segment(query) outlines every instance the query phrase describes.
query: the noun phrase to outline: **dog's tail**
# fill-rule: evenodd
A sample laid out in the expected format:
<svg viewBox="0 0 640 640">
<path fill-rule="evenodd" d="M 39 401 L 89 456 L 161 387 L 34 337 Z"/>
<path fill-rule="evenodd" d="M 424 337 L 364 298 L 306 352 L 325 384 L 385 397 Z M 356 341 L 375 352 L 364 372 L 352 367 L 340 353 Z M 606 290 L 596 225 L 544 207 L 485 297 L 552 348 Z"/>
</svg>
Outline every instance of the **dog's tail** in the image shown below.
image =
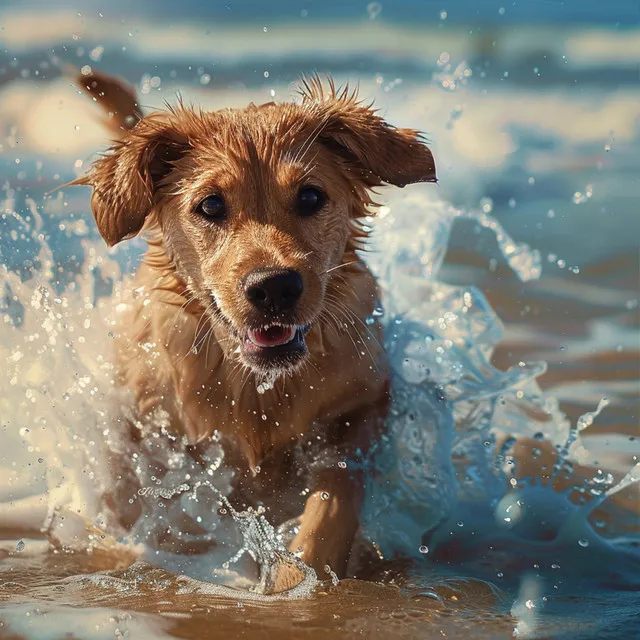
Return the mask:
<svg viewBox="0 0 640 640">
<path fill-rule="evenodd" d="M 122 137 L 125 132 L 133 128 L 143 117 L 134 88 L 124 81 L 93 70 L 86 75 L 74 69 L 73 74 L 75 83 L 99 104 L 106 116 L 103 121 L 104 125 L 118 138 Z"/>
</svg>

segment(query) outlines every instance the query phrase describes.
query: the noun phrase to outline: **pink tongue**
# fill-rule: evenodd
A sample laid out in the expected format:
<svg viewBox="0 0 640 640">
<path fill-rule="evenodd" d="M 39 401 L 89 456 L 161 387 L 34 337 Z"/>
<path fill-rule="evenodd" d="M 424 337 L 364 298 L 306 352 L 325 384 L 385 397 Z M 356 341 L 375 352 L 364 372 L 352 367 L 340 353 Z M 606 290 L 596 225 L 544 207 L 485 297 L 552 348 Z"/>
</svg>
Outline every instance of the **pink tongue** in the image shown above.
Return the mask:
<svg viewBox="0 0 640 640">
<path fill-rule="evenodd" d="M 266 329 L 261 329 L 252 331 L 252 337 L 255 342 L 261 346 L 267 347 L 278 346 L 290 342 L 293 337 L 293 330 L 291 327 L 273 326 Z"/>
</svg>

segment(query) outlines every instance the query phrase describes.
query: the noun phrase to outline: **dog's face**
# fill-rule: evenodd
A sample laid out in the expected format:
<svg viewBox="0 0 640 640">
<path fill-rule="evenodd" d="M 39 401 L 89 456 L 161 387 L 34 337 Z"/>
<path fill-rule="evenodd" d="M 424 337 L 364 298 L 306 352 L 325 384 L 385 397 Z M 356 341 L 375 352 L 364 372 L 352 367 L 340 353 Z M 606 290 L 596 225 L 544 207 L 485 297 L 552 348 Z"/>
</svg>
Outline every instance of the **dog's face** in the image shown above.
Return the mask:
<svg viewBox="0 0 640 640">
<path fill-rule="evenodd" d="M 353 201 L 352 188 L 330 151 L 320 147 L 311 149 L 305 154 L 303 144 L 313 132 L 308 126 L 287 141 L 287 130 L 277 130 L 283 112 L 275 106 L 259 109 L 209 115 L 210 140 L 203 144 L 194 143 L 194 150 L 177 163 L 170 182 L 177 195 L 162 195 L 157 211 L 165 246 L 181 274 L 210 309 L 219 343 L 238 352 L 243 361 L 257 371 L 287 370 L 301 362 L 306 353 L 305 334 L 322 314 L 331 269 L 341 263 L 350 235 Z"/>
<path fill-rule="evenodd" d="M 367 189 L 385 183 L 400 185 L 421 181 L 436 181 L 432 155 L 414 130 L 394 129 L 348 94 L 325 93 L 316 79 L 304 87 L 302 104 L 270 104 L 260 107 L 204 113 L 181 108 L 170 113 L 147 116 L 112 150 L 112 154 L 98 161 L 84 182 L 95 187 L 92 205 L 101 234 L 112 245 L 139 232 L 145 225 L 160 230 L 163 245 L 175 268 L 207 311 L 215 338 L 228 355 L 238 353 L 241 361 L 259 374 L 280 374 L 296 368 L 306 356 L 305 335 L 314 324 L 325 321 L 335 279 L 332 272 L 344 262 L 346 250 L 352 249 L 357 220 L 366 214 Z"/>
</svg>

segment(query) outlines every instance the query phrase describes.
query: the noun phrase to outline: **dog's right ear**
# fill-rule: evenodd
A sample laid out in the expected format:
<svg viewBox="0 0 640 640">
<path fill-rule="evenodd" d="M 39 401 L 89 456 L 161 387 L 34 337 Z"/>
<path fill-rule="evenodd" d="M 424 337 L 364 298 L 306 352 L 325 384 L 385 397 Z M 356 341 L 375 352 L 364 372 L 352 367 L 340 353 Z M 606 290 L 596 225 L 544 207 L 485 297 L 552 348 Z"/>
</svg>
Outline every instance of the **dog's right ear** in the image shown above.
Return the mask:
<svg viewBox="0 0 640 640">
<path fill-rule="evenodd" d="M 160 119 L 150 115 L 142 120 L 109 149 L 108 154 L 96 161 L 87 175 L 72 181 L 71 185 L 88 185 L 93 187 L 91 206 L 100 234 L 110 247 L 139 233 L 154 203 L 154 197 L 160 186 L 161 181 L 169 175 L 177 161 L 190 149 L 188 137 L 182 134 L 165 118 Z"/>
</svg>

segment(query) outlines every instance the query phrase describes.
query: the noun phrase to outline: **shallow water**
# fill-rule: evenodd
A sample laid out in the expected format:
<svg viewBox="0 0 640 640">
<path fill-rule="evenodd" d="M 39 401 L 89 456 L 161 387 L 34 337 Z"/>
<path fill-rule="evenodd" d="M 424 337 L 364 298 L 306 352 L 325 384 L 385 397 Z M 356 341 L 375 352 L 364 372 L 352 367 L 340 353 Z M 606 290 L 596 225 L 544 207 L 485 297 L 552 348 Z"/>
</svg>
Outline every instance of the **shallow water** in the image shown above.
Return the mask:
<svg viewBox="0 0 640 640">
<path fill-rule="evenodd" d="M 326 43 L 271 25 L 253 51 L 242 50 L 239 27 L 214 42 L 193 23 L 178 29 L 81 17 L 50 19 L 27 47 L 30 26 L 15 15 L 5 21 L 10 54 L 3 63 L 0 164 L 4 181 L 0 241 L 3 323 L 0 352 L 6 364 L 0 377 L 0 638 L 79 638 L 324 637 L 335 632 L 347 637 L 612 638 L 637 637 L 640 577 L 638 380 L 639 368 L 637 164 L 640 113 L 637 77 L 626 73 L 638 32 L 529 29 L 522 38 L 508 30 L 496 31 L 497 50 L 440 20 L 427 43 L 417 30 L 368 19 L 339 61 Z M 179 455 L 166 462 L 171 471 L 159 479 L 139 465 L 148 515 L 129 539 L 122 539 L 100 512 L 97 497 L 106 480 L 105 464 L 119 445 L 108 421 L 114 398 L 109 350 L 122 275 L 133 271 L 143 245 L 137 241 L 108 253 L 98 239 L 83 190 L 47 192 L 85 169 L 91 153 L 105 143 L 89 103 L 60 77 L 49 44 L 63 62 L 92 65 L 130 77 L 154 106 L 177 90 L 208 107 L 289 97 L 288 80 L 302 70 L 317 66 L 362 79 L 362 95 L 375 97 L 391 121 L 428 130 L 440 168 L 441 185 L 384 192 L 368 260 L 383 283 L 383 311 L 366 321 L 382 323 L 393 370 L 394 400 L 388 434 L 371 462 L 362 529 L 363 540 L 373 541 L 381 558 L 337 584 L 306 572 L 302 586 L 278 597 L 259 595 L 254 558 L 266 566 L 289 559 L 267 521 L 220 504 L 232 474 L 215 442 L 208 453 L 212 467 L 199 478 Z M 205 528 L 193 540 L 214 537 L 219 546 L 204 556 L 175 555 L 156 543 L 159 522 L 185 513 Z M 599 60 L 583 44 L 587 33 L 599 44 Z M 377 36 L 385 37 L 389 49 L 381 53 Z"/>
</svg>

